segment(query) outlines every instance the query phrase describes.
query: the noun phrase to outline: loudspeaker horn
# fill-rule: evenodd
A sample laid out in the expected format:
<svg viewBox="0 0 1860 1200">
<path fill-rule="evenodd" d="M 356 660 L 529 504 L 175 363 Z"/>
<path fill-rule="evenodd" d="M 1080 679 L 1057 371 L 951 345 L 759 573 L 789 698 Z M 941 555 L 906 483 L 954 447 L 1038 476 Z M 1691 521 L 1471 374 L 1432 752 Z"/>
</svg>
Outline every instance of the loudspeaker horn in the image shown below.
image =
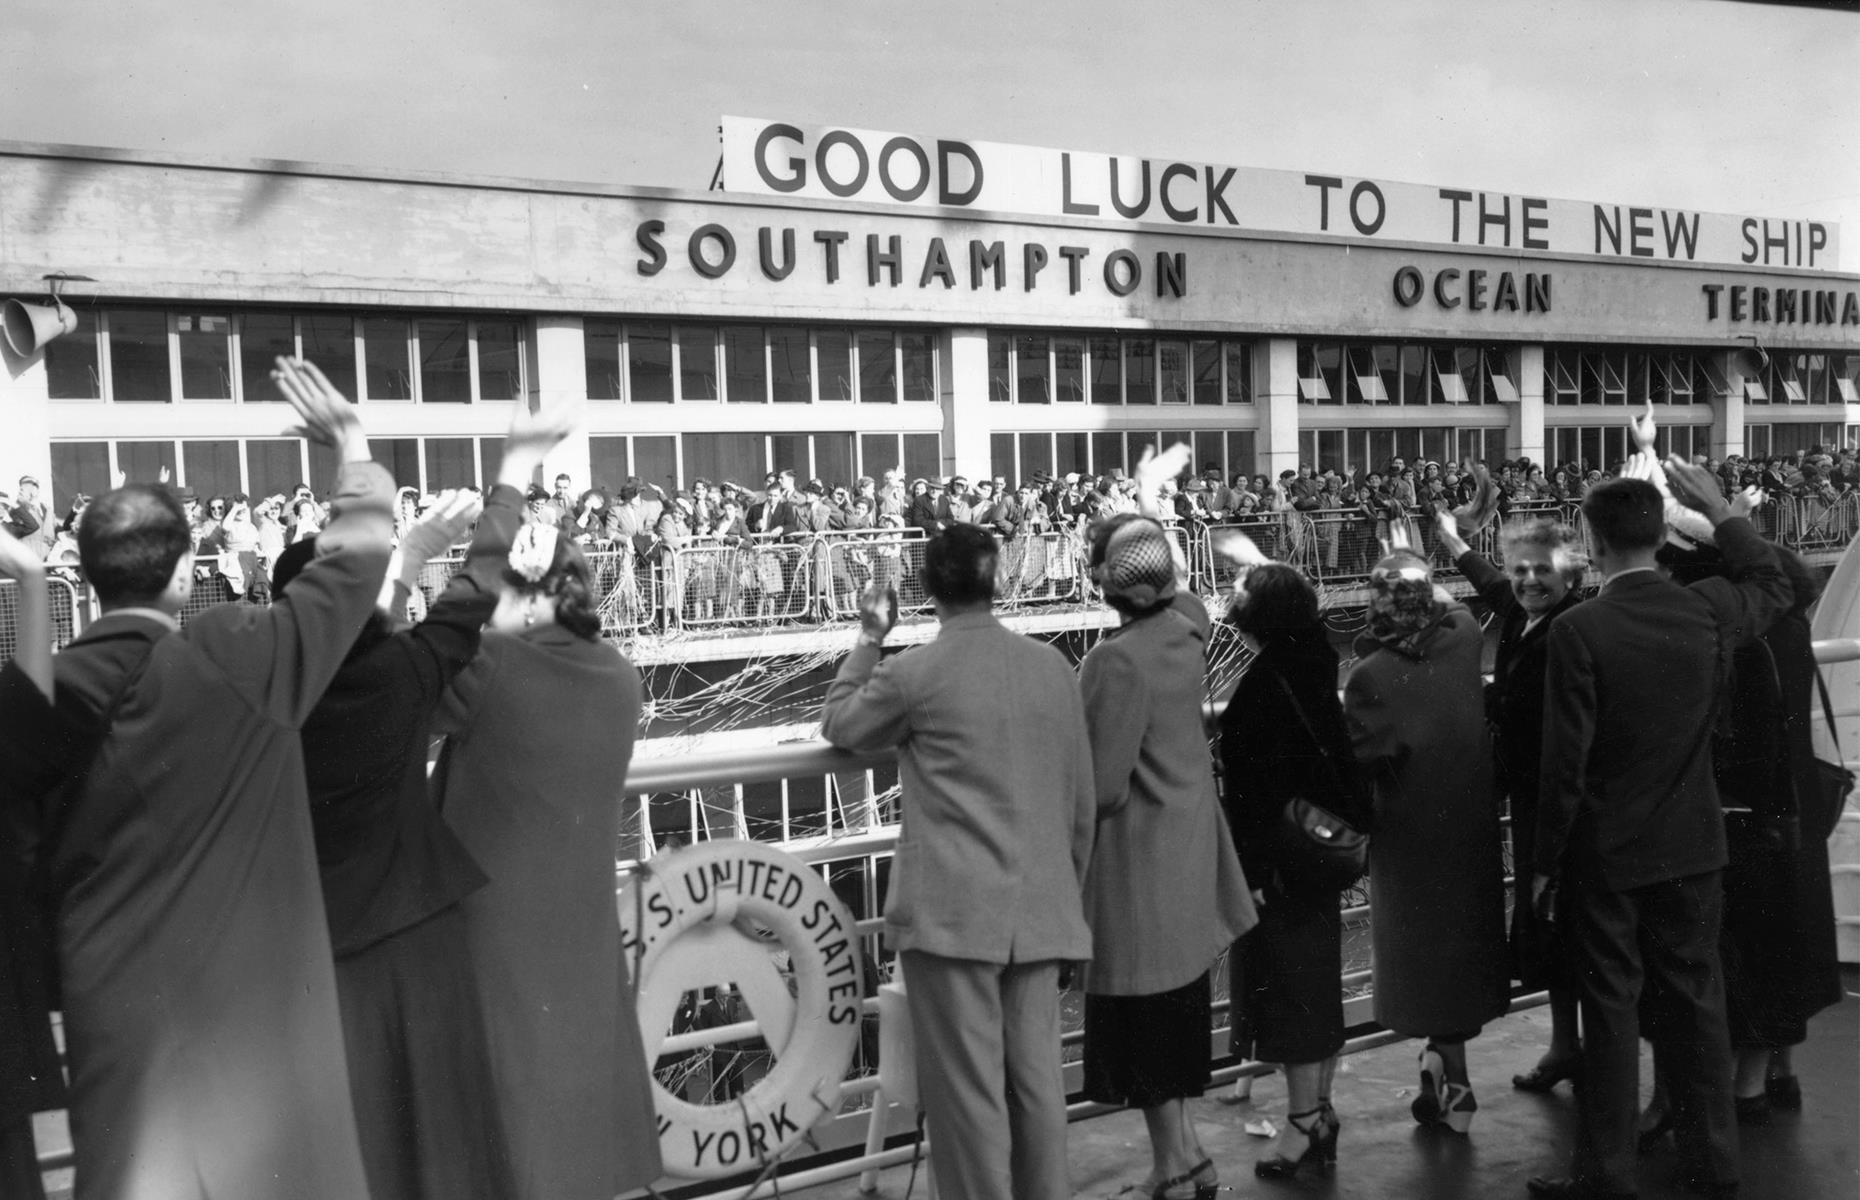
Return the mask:
<svg viewBox="0 0 1860 1200">
<path fill-rule="evenodd" d="M 54 295 L 52 306 L 25 303 L 11 298 L 0 307 L 0 327 L 9 346 L 21 357 L 29 357 L 52 339 L 76 329 L 77 319 L 74 311 Z"/>
</svg>

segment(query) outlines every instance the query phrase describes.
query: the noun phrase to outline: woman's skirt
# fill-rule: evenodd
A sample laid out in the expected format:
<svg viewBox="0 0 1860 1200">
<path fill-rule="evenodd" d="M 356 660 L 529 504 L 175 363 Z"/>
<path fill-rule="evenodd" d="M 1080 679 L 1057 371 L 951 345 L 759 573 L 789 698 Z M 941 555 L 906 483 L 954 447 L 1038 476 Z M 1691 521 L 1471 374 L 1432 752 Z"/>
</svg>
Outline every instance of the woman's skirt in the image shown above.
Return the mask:
<svg viewBox="0 0 1860 1200">
<path fill-rule="evenodd" d="M 1173 1100 L 1202 1096 L 1210 1075 L 1210 976 L 1206 971 L 1188 984 L 1166 992 L 1129 996 L 1087 994 L 1085 999 L 1084 1096 L 1091 1101 L 1144 1109 Z"/>
<path fill-rule="evenodd" d="M 1344 1040 L 1341 971 L 1341 915 L 1336 892 L 1291 896 L 1274 891 L 1259 909 L 1259 924 L 1236 944 L 1230 958 L 1231 1052 L 1240 1058 L 1282 1064 L 1319 1062 L 1339 1052 Z"/>
</svg>

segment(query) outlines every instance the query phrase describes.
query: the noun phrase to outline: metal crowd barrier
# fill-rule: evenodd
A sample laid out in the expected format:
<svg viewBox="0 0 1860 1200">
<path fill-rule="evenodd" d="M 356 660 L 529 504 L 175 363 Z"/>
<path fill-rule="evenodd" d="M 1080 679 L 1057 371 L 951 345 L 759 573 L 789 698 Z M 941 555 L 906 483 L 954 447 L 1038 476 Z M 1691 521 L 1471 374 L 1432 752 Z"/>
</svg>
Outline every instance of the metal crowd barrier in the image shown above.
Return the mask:
<svg viewBox="0 0 1860 1200">
<path fill-rule="evenodd" d="M 46 584 L 51 611 L 53 647 L 59 649 L 70 643 L 82 630 L 89 620 L 87 594 L 74 579 L 55 569 L 47 573 Z M 19 583 L 10 579 L 0 579 L 0 664 L 13 659 L 18 645 Z"/>
<path fill-rule="evenodd" d="M 896 585 L 903 613 L 923 612 L 930 606 L 920 581 L 926 533 L 910 528 L 732 539 L 694 538 L 682 547 L 594 544 L 585 550 L 604 634 L 623 641 L 657 632 L 833 623 L 857 620 L 857 595 L 873 580 Z M 1243 531 L 1270 558 L 1299 567 L 1321 584 L 1344 585 L 1365 580 L 1394 524 L 1404 525 L 1417 548 L 1440 567 L 1452 569 L 1439 543 L 1432 510 L 1416 510 L 1392 521 L 1352 508 L 1262 513 L 1210 523 L 1168 523 L 1198 593 L 1212 597 L 1223 588 L 1225 569 L 1213 553 L 1213 540 L 1222 529 Z M 1070 528 L 1002 540 L 997 579 L 997 606 L 1009 612 L 1095 602 L 1098 593 L 1087 577 L 1083 538 Z M 1860 536 L 1860 493 L 1833 498 L 1781 496 L 1768 501 L 1749 517 L 1762 536 L 1798 551 L 1832 554 Z M 227 556 L 198 558 L 195 588 L 179 620 L 221 603 L 268 604 L 265 572 Z M 1502 525 L 1534 517 L 1551 517 L 1575 528 L 1585 550 L 1593 550 L 1577 503 L 1548 500 L 1512 502 L 1503 516 L 1468 539 L 1474 549 L 1503 565 Z M 68 568 L 53 568 L 59 646 L 76 636 L 92 607 L 88 591 Z M 417 581 L 426 601 L 434 600 L 463 560 L 457 554 L 428 562 Z M 0 580 L 0 663 L 12 655 L 15 616 Z"/>
</svg>

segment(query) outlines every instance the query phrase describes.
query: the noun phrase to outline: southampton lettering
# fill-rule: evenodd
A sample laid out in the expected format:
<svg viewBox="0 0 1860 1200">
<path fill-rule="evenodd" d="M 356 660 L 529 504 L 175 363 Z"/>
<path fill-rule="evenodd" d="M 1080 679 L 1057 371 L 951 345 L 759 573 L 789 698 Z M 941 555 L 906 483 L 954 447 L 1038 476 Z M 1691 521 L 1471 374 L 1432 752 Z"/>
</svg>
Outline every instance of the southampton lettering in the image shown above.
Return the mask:
<svg viewBox="0 0 1860 1200">
<path fill-rule="evenodd" d="M 864 257 L 866 287 L 955 290 L 965 282 L 970 290 L 1004 290 L 1017 281 L 1024 292 L 1057 284 L 1041 277 L 1055 255 L 1065 260 L 1067 294 L 1078 295 L 1087 285 L 1085 262 L 1092 254 L 1090 247 L 976 239 L 952 243 L 939 235 L 912 241 L 901 235 L 867 234 L 862 247 L 847 247 L 851 235 L 845 230 L 812 230 L 805 241 L 794 227 L 760 226 L 755 231 L 754 266 L 739 265 L 738 236 L 725 225 L 707 222 L 685 236 L 685 260 L 697 277 L 719 280 L 738 270 L 754 270 L 773 283 L 807 276 L 805 244 L 812 243 L 811 260 L 818 264 L 818 278 L 831 285 L 841 283 L 847 254 Z M 1189 260 L 1184 251 L 1157 251 L 1147 258 L 1128 248 L 1112 249 L 1092 265 L 1098 281 L 1111 296 L 1129 297 L 1147 286 L 1158 299 L 1182 299 L 1188 294 Z M 643 255 L 635 264 L 639 276 L 660 276 L 673 261 L 664 220 L 641 221 L 634 235 Z"/>
</svg>

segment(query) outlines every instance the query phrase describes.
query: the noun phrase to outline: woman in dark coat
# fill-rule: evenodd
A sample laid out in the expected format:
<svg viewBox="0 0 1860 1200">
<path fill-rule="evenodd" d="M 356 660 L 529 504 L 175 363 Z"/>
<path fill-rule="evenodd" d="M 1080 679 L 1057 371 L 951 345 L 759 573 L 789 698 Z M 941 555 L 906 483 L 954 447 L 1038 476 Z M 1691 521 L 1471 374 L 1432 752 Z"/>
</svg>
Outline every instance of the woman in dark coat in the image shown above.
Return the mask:
<svg viewBox="0 0 1860 1200">
<path fill-rule="evenodd" d="M 499 1130 L 483 1013 L 473 978 L 460 900 L 485 884 L 486 877 L 432 807 L 425 771 L 434 713 L 446 688 L 477 652 L 482 627 L 495 608 L 505 560 L 521 519 L 521 487 L 568 430 L 565 423 L 545 425 L 524 412 L 507 440 L 499 481 L 487 497 L 464 566 L 417 626 L 396 631 L 390 613 L 401 612 L 427 559 L 444 554 L 471 516 L 463 494 L 446 494 L 433 512 L 401 530 L 400 571 L 393 596 L 367 623 L 301 731 L 311 816 L 336 974 L 351 1092 L 369 1186 L 373 1195 L 411 1200 L 500 1200 L 509 1193 L 507 1157 Z M 314 536 L 285 550 L 274 572 L 273 593 L 282 597 L 315 550 Z"/>
<path fill-rule="evenodd" d="M 1778 546 L 1777 553 L 1796 595 L 1793 607 L 1759 638 L 1736 649 L 1722 730 L 1714 743 L 1714 776 L 1725 812 L 1730 861 L 1724 872 L 1724 907 L 1720 944 L 1732 1045 L 1736 1055 L 1735 1094 L 1739 1123 L 1767 1122 L 1771 1106 L 1800 1107 L 1800 1090 L 1790 1065 L 1791 1048 L 1806 1041 L 1808 1018 L 1843 998 L 1826 842 L 1803 834 L 1800 804 L 1817 786 L 1812 727 L 1822 719 L 1808 610 L 1820 594 L 1821 583 L 1796 553 Z M 1661 551 L 1676 580 L 1688 582 L 1722 570 L 1715 548 L 1703 546 L 1692 552 Z M 1658 1089 L 1643 1124 L 1649 1140 L 1670 1125 L 1663 1088 Z"/>
<path fill-rule="evenodd" d="M 1340 895 L 1281 870 L 1273 850 L 1284 807 L 1293 797 L 1320 798 L 1338 815 L 1365 830 L 1371 814 L 1354 763 L 1337 695 L 1338 660 L 1319 621 L 1316 594 L 1301 573 L 1282 563 L 1254 565 L 1237 588 L 1230 619 L 1256 653 L 1219 721 L 1224 785 L 1223 799 L 1243 870 L 1254 891 L 1259 923 L 1232 951 L 1232 1051 L 1242 1057 L 1283 1064 L 1287 1076 L 1290 1119 L 1275 1153 L 1255 1166 L 1261 1178 L 1284 1178 L 1304 1164 L 1335 1162 L 1339 1123 L 1330 1105 L 1331 1081 L 1343 1041 Z M 1309 720 L 1298 717 L 1288 691 Z"/>
<path fill-rule="evenodd" d="M 1508 798 L 1514 872 L 1511 926 L 1512 973 L 1529 989 L 1548 989 L 1552 1024 L 1550 1045 L 1532 1070 L 1512 1077 L 1515 1088 L 1541 1093 L 1576 1075 L 1581 1061 L 1576 991 L 1553 927 L 1538 920 L 1530 894 L 1544 710 L 1547 637 L 1552 620 L 1581 599 L 1577 588 L 1587 567 L 1572 529 L 1548 519 L 1513 524 L 1501 534 L 1505 565 L 1503 571 L 1472 550 L 1460 535 L 1455 515 L 1444 510 L 1437 515 L 1439 542 L 1501 623 L 1492 682 L 1486 690 L 1487 717 L 1494 733 L 1498 786 Z"/>
<path fill-rule="evenodd" d="M 1375 833 L 1370 856 L 1375 1018 L 1404 1036 L 1428 1038 L 1421 1055 L 1421 1090 L 1412 1107 L 1417 1120 L 1465 1133 L 1477 1108 L 1466 1073 L 1464 1043 L 1508 1006 L 1501 835 L 1482 697 L 1482 629 L 1466 608 L 1435 588 L 1429 564 L 1411 551 L 1399 550 L 1379 562 L 1370 575 L 1369 629 L 1356 642 L 1358 658 L 1346 684 L 1344 707 L 1357 758 L 1374 788 Z"/>
<path fill-rule="evenodd" d="M 648 1064 L 619 946 L 615 888 L 618 813 L 641 709 L 639 672 L 614 648 L 602 642 L 584 558 L 553 524 L 529 524 L 520 531 L 480 655 L 457 680 L 443 703 L 437 728 L 449 736 L 435 778 L 444 818 L 491 881 L 462 902 L 475 979 L 489 1026 L 497 1106 L 515 1177 L 511 1200 L 603 1200 L 656 1179 L 661 1167 Z"/>
<path fill-rule="evenodd" d="M 1219 810 L 1202 716 L 1209 622 L 1205 605 L 1191 593 L 1178 592 L 1169 541 L 1160 523 L 1125 515 L 1091 530 L 1091 567 L 1108 604 L 1124 616 L 1120 628 L 1087 654 L 1080 671 L 1096 781 L 1098 825 L 1083 898 L 1092 933 L 1092 957 L 1086 971 L 1084 1089 L 1087 1099 L 1140 1108 L 1150 1135 L 1154 1170 L 1138 1190 L 1158 1200 L 1211 1194 L 1218 1176 L 1186 1116 L 1185 1100 L 1201 1096 L 1209 1079 L 1210 968 L 1217 956 L 1255 924 L 1254 907 Z"/>
</svg>

